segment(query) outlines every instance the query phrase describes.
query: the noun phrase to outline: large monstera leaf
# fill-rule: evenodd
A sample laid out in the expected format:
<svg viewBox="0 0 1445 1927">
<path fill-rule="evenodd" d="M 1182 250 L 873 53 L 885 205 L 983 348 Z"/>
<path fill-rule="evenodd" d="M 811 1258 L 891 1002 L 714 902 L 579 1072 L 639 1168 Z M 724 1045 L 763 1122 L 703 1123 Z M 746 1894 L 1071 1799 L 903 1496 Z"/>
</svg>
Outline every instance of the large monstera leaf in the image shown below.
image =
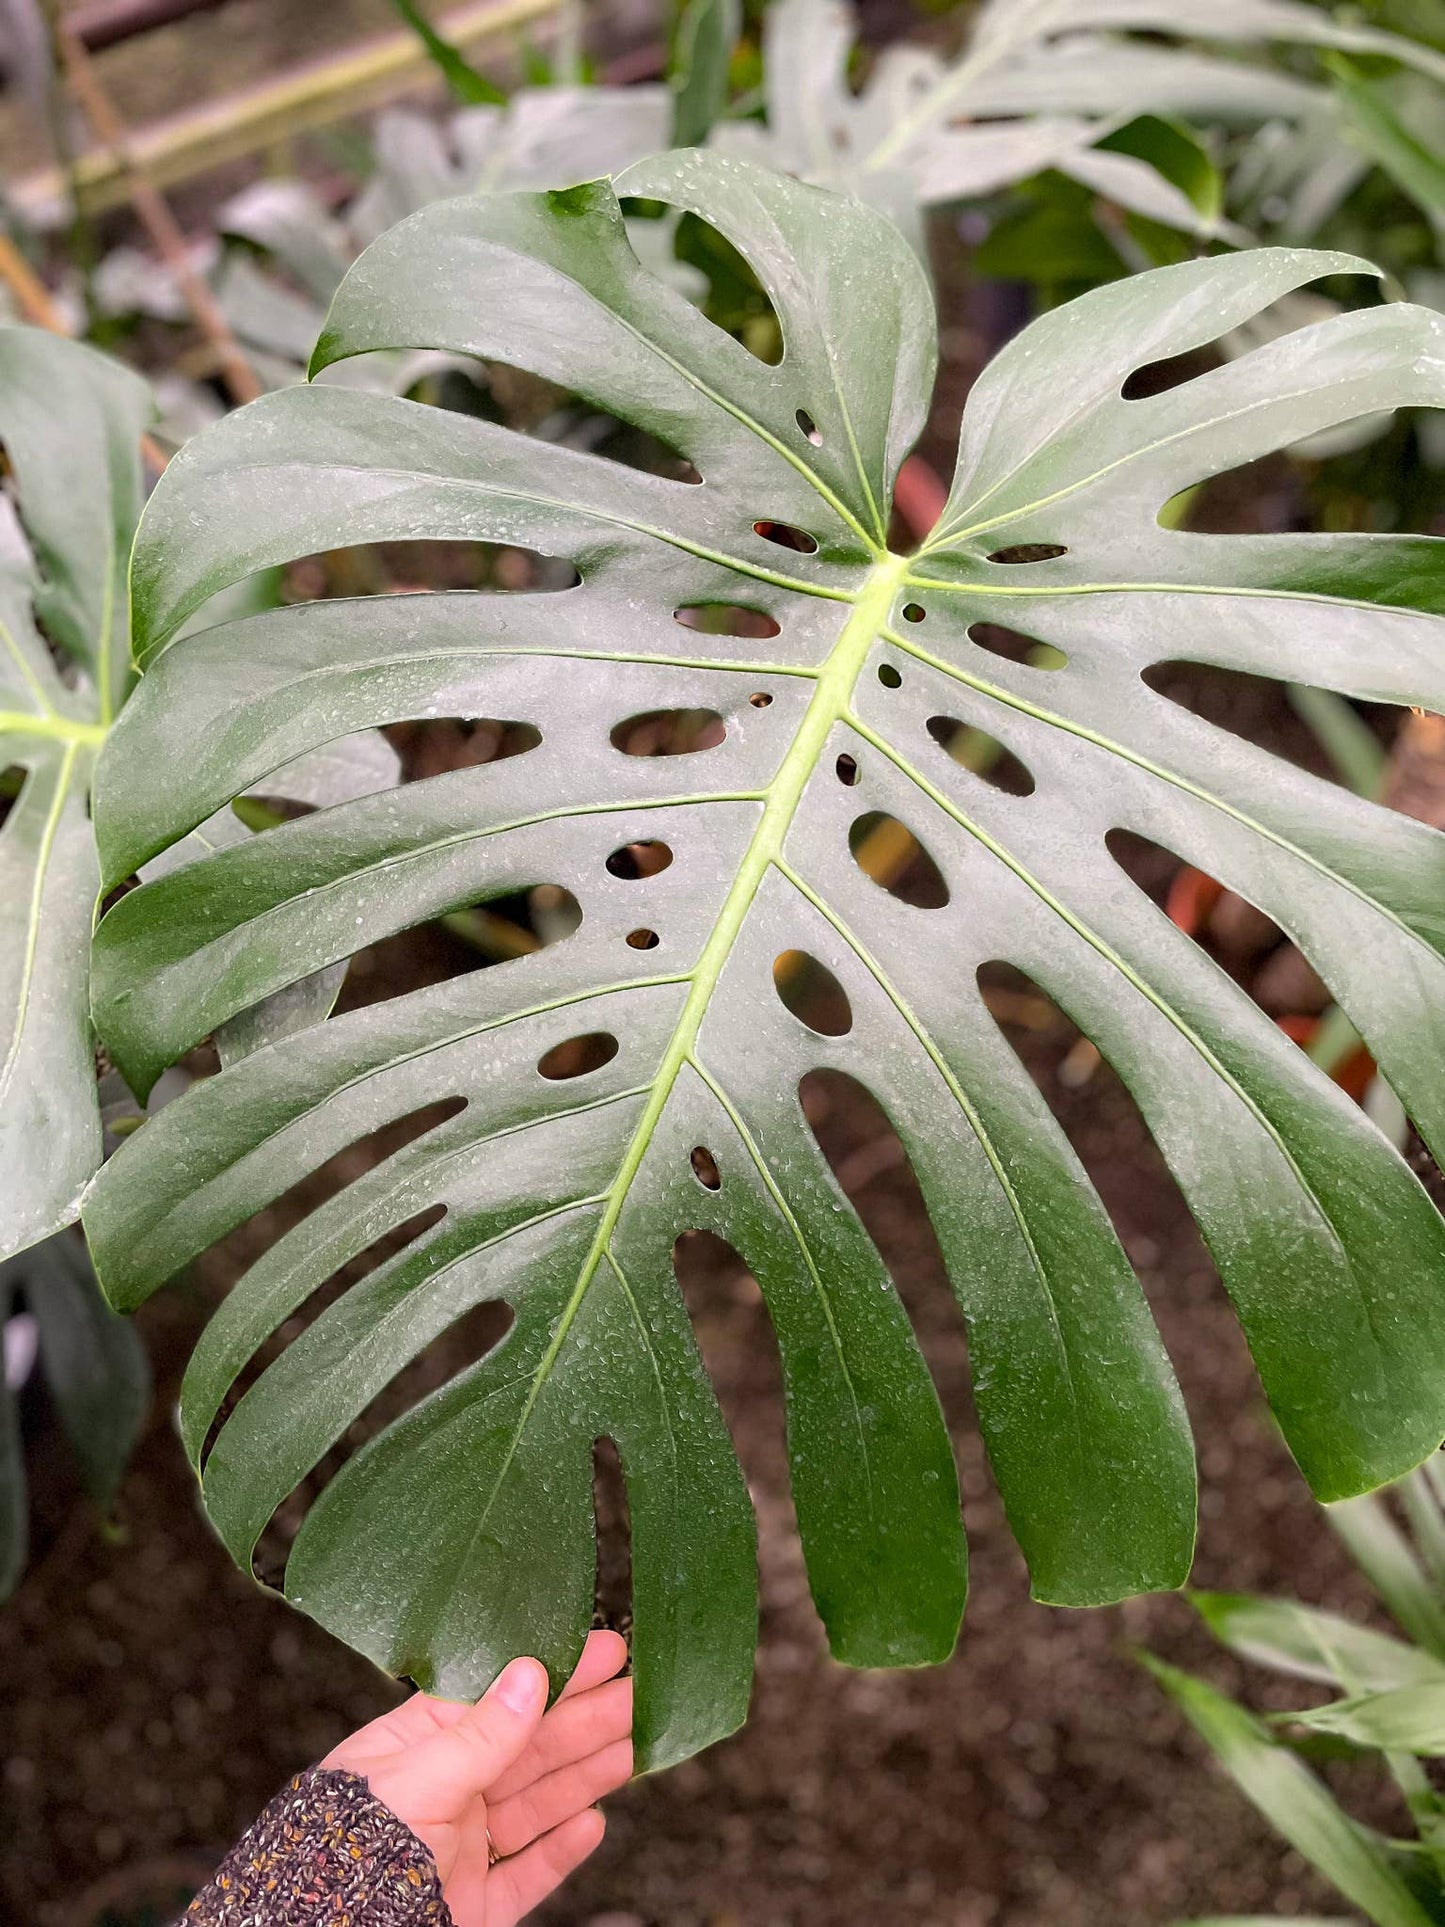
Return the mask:
<svg viewBox="0 0 1445 1927">
<path fill-rule="evenodd" d="M 1406 37 L 1339 20 L 1303 0 L 1220 0 L 1191 6 L 1186 0 L 993 0 L 976 10 L 967 46 L 952 62 L 921 46 L 896 46 L 880 54 L 859 93 L 849 83 L 855 17 L 844 0 L 776 0 L 766 15 L 766 124 L 721 121 L 711 138 L 726 150 L 852 194 L 889 213 L 923 251 L 922 208 L 992 193 L 1047 168 L 1058 169 L 1118 204 L 1174 228 L 1242 238 L 1211 206 L 1202 206 L 1122 130 L 1139 116 L 1174 115 L 1246 127 L 1279 120 L 1314 130 L 1338 149 L 1342 135 L 1329 89 L 1267 64 L 1270 46 L 1313 47 L 1382 56 L 1445 79 L 1445 56 Z"/>
<path fill-rule="evenodd" d="M 640 1758 L 657 1765 L 726 1732 L 744 1713 L 755 1629 L 753 1520 L 672 1269 L 678 1235 L 700 1227 L 728 1240 L 759 1279 L 781 1350 L 794 1495 L 814 1593 L 837 1656 L 861 1665 L 938 1661 L 952 1649 L 965 1594 L 965 1553 L 951 1444 L 907 1315 L 803 1117 L 799 1081 L 821 1066 L 850 1074 L 881 1101 L 916 1170 L 968 1331 L 980 1426 L 1038 1597 L 1077 1605 L 1180 1582 L 1192 1557 L 1195 1476 L 1180 1395 L 1123 1250 L 1064 1135 L 984 1006 L 976 972 L 993 959 L 1021 966 L 1095 1040 L 1129 1085 L 1212 1247 L 1289 1444 L 1318 1494 L 1353 1494 L 1419 1461 L 1445 1432 L 1445 1228 L 1405 1164 L 1365 1118 L 1125 876 L 1105 843 L 1114 829 L 1148 836 L 1260 904 L 1316 963 L 1432 1142 L 1445 1141 L 1445 841 L 1195 719 L 1140 679 L 1159 659 L 1184 657 L 1394 702 L 1445 703 L 1440 545 L 1426 539 L 1182 534 L 1157 519 L 1178 490 L 1344 418 L 1445 397 L 1440 317 L 1401 305 L 1338 317 L 1143 401 L 1120 393 L 1132 370 L 1200 346 L 1345 258 L 1280 250 L 1195 262 L 1105 289 L 1038 322 L 997 358 L 969 399 L 954 491 L 938 533 L 913 557 L 887 548 L 890 486 L 929 408 L 935 329 L 924 275 L 896 228 L 864 206 L 709 153 L 633 168 L 616 190 L 697 211 L 741 249 L 775 303 L 786 349 L 766 367 L 637 263 L 609 185 L 440 203 L 380 238 L 343 284 L 314 362 L 417 346 L 520 364 L 648 431 L 692 462 L 701 482 L 669 479 L 412 403 L 321 384 L 268 397 L 199 437 L 173 463 L 144 520 L 132 575 L 144 679 L 103 759 L 97 811 L 107 882 L 118 882 L 288 758 L 367 725 L 454 714 L 531 723 L 538 747 L 293 820 L 123 896 L 98 929 L 96 1020 L 137 1089 L 244 1007 L 393 933 L 486 897 L 557 883 L 582 906 L 576 932 L 536 954 L 314 1024 L 195 1087 L 122 1146 L 89 1195 L 85 1221 L 110 1298 L 129 1307 L 338 1150 L 441 1099 L 455 1110 L 288 1230 L 235 1286 L 198 1347 L 183 1393 L 183 1426 L 215 1524 L 243 1563 L 270 1516 L 411 1358 L 480 1301 L 511 1307 L 504 1341 L 368 1441 L 320 1491 L 289 1554 L 288 1596 L 379 1661 L 448 1694 L 473 1694 L 518 1649 L 567 1667 L 593 1609 L 593 1441 L 616 1441 L 630 1504 Z M 581 582 L 556 592 L 415 594 L 303 604 L 170 641 L 209 596 L 255 569 L 349 543 L 415 537 L 512 543 L 571 561 Z M 349 1260 L 438 1206 L 446 1214 L 339 1296 L 225 1409 L 229 1390 L 265 1341 Z M 905 902 L 851 853 L 890 819 L 920 840 L 937 873 Z M 717 719 L 693 756 L 625 754 L 632 718 L 675 709 Z M 1029 772 L 1032 794 L 1004 793 L 948 753 L 962 724 L 988 732 Z M 837 981 L 825 1033 L 783 1001 L 774 965 L 804 958 Z M 746 608 L 768 642 L 686 626 L 710 603 Z M 1051 647 L 1031 663 L 1000 659 L 979 625 L 1005 625 Z M 571 1039 L 595 1040 L 576 1078 L 548 1076 Z"/>
<path fill-rule="evenodd" d="M 101 1154 L 101 1127 L 88 1007 L 88 947 L 99 874 L 87 799 L 99 745 L 132 680 L 125 585 L 126 563 L 141 504 L 140 436 L 151 405 L 143 382 L 89 349 L 26 328 L 0 328 L 0 432 L 12 493 L 0 539 L 0 953 L 0 1260 L 70 1222 Z"/>
</svg>

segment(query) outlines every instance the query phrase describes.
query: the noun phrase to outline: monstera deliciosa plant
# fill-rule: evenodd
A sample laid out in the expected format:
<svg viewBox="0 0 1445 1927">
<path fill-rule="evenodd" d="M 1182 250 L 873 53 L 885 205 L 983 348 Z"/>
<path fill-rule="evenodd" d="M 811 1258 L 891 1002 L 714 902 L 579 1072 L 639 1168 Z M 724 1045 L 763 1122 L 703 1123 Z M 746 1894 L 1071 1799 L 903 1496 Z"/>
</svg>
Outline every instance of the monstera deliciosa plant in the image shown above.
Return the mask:
<svg viewBox="0 0 1445 1927">
<path fill-rule="evenodd" d="M 484 900 L 555 884 L 581 906 L 576 930 L 537 953 L 303 1026 L 196 1084 L 127 1140 L 90 1189 L 83 1218 L 107 1293 L 128 1308 L 349 1144 L 447 1099 L 448 1114 L 300 1219 L 240 1277 L 196 1348 L 181 1416 L 211 1516 L 236 1558 L 411 1358 L 482 1301 L 511 1309 L 504 1339 L 365 1443 L 319 1491 L 289 1552 L 287 1596 L 376 1660 L 445 1694 L 473 1694 L 519 1649 L 568 1667 L 594 1607 L 593 1443 L 616 1442 L 630 1511 L 639 1759 L 657 1766 L 725 1734 L 745 1712 L 756 1626 L 753 1517 L 673 1271 L 678 1237 L 699 1228 L 727 1240 L 760 1282 L 781 1350 L 794 1498 L 814 1593 L 836 1656 L 862 1666 L 940 1661 L 953 1647 L 965 1598 L 965 1548 L 950 1438 L 903 1305 L 806 1122 L 798 1085 L 820 1066 L 852 1076 L 880 1101 L 914 1165 L 968 1330 L 979 1421 L 1038 1598 L 1077 1606 L 1180 1583 L 1192 1558 L 1195 1471 L 1182 1401 L 1129 1263 L 1067 1140 L 982 1001 L 980 966 L 1019 966 L 1094 1040 L 1131 1089 L 1210 1243 L 1291 1450 L 1321 1497 L 1356 1493 L 1417 1463 L 1445 1433 L 1445 1223 L 1378 1131 L 1125 874 L 1111 833 L 1148 837 L 1260 905 L 1317 965 L 1429 1140 L 1445 1149 L 1445 841 L 1186 714 L 1142 677 L 1178 657 L 1398 703 L 1445 704 L 1440 545 L 1420 537 L 1186 534 L 1158 519 L 1177 492 L 1344 418 L 1445 399 L 1445 322 L 1404 304 L 1338 316 L 1145 399 L 1128 399 L 1130 374 L 1208 343 L 1302 283 L 1360 262 L 1280 250 L 1198 261 L 1106 288 L 1039 321 L 998 356 L 971 394 L 948 508 L 916 554 L 889 548 L 890 488 L 929 411 L 936 333 L 928 285 L 907 241 L 872 209 L 715 153 L 680 152 L 587 187 L 437 203 L 379 238 L 342 283 L 312 373 L 370 352 L 423 348 L 521 366 L 645 431 L 692 465 L 690 481 L 324 380 L 266 397 L 198 437 L 172 462 L 144 517 L 132 568 L 140 685 L 103 755 L 95 808 L 106 887 L 118 886 L 297 755 L 375 725 L 465 715 L 530 726 L 532 748 L 282 822 L 121 894 L 97 929 L 94 1017 L 137 1093 L 219 1026 L 391 934 Z M 509 543 L 573 565 L 572 588 L 318 600 L 177 634 L 250 573 L 344 545 L 416 538 Z M 641 266 L 627 243 L 619 196 L 693 211 L 741 250 L 777 309 L 785 352 L 767 366 Z M 229 1403 L 255 1354 L 343 1265 L 426 1212 L 426 1228 L 339 1295 Z M 1009 751 L 1005 790 L 949 753 L 966 727 Z M 915 852 L 909 889 L 867 854 L 881 828 Z"/>
</svg>

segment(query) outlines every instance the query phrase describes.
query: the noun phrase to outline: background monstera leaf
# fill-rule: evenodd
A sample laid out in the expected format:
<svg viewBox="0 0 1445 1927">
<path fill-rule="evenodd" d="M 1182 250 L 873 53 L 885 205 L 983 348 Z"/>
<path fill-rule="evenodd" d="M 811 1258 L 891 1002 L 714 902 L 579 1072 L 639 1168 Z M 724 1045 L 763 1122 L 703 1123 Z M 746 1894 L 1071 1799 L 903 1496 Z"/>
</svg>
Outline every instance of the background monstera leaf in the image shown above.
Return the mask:
<svg viewBox="0 0 1445 1927">
<path fill-rule="evenodd" d="M 831 1066 L 876 1094 L 912 1159 L 968 1330 L 980 1425 L 1038 1597 L 1077 1605 L 1180 1582 L 1192 1557 L 1195 1473 L 1179 1392 L 1124 1252 L 1064 1135 L 984 1006 L 976 971 L 1000 958 L 1024 968 L 1098 1044 L 1128 1083 L 1211 1244 L 1289 1444 L 1321 1496 L 1354 1493 L 1420 1460 L 1445 1432 L 1445 1227 L 1404 1163 L 1367 1120 L 1118 867 L 1105 838 L 1119 828 L 1154 839 L 1267 909 L 1318 966 L 1433 1143 L 1445 1139 L 1445 841 L 1206 725 L 1140 679 L 1159 659 L 1187 657 L 1393 702 L 1445 703 L 1440 546 L 1424 538 L 1187 535 L 1157 520 L 1177 491 L 1346 417 L 1445 397 L 1441 318 L 1403 305 L 1339 316 L 1146 400 L 1123 398 L 1132 371 L 1200 346 L 1347 258 L 1279 250 L 1194 262 L 1104 289 L 1039 321 L 998 356 L 972 393 L 945 521 L 916 557 L 887 548 L 890 486 L 929 408 L 935 329 L 925 277 L 899 232 L 869 208 L 715 154 L 681 153 L 630 169 L 616 190 L 696 211 L 739 247 L 775 303 L 786 351 L 768 367 L 639 265 L 608 184 L 430 207 L 378 240 L 346 278 L 314 361 L 417 346 L 520 364 L 646 430 L 690 461 L 701 480 L 675 480 L 406 401 L 322 384 L 269 396 L 194 441 L 173 463 L 144 519 L 133 575 L 144 679 L 104 757 L 96 807 L 107 882 L 122 880 L 289 758 L 363 727 L 454 714 L 529 722 L 541 740 L 529 752 L 354 799 L 200 859 L 121 898 L 98 929 L 95 1005 L 102 1036 L 138 1089 L 239 1010 L 424 919 L 539 883 L 565 885 L 582 907 L 575 932 L 536 954 L 309 1025 L 199 1084 L 124 1144 L 89 1195 L 85 1223 L 111 1300 L 129 1307 L 340 1149 L 441 1099 L 465 1103 L 289 1229 L 235 1285 L 195 1353 L 182 1418 L 215 1524 L 242 1563 L 271 1515 L 427 1342 L 484 1300 L 511 1307 L 505 1340 L 362 1446 L 310 1506 L 286 1567 L 288 1596 L 379 1661 L 444 1693 L 471 1694 L 517 1649 L 568 1666 L 593 1609 L 593 1441 L 616 1441 L 630 1506 L 640 1759 L 658 1765 L 720 1736 L 744 1714 L 755 1629 L 752 1517 L 672 1269 L 675 1241 L 698 1227 L 729 1240 L 760 1282 L 781 1351 L 794 1495 L 814 1593 L 837 1656 L 864 1665 L 940 1660 L 952 1648 L 965 1595 L 965 1553 L 951 1445 L 904 1308 L 803 1117 L 799 1080 Z M 581 581 L 550 593 L 404 595 L 301 604 L 170 640 L 207 598 L 255 570 L 346 543 L 420 537 L 513 543 L 571 561 Z M 351 1258 L 438 1207 L 444 1215 L 341 1294 L 227 1406 L 257 1349 Z M 867 856 L 870 835 L 910 832 L 929 883 L 903 901 Z M 1010 750 L 1029 793 L 1005 793 L 954 758 L 969 726 Z M 638 755 L 636 719 L 665 711 L 709 720 L 690 755 Z M 706 633 L 693 612 L 720 603 L 749 611 L 748 634 Z M 1016 663 L 986 645 L 1001 623 L 1050 647 Z M 833 988 L 826 1020 L 788 990 L 798 968 Z"/>
<path fill-rule="evenodd" d="M 23 327 L 0 328 L 0 431 L 11 493 L 0 506 L 0 946 L 0 1260 L 69 1223 L 101 1155 L 101 1129 L 88 1007 L 88 944 L 100 874 L 87 802 L 95 756 L 132 679 L 125 568 L 142 500 L 139 443 L 151 407 L 140 379 L 87 348 Z"/>
<path fill-rule="evenodd" d="M 1329 88 L 1266 64 L 1271 45 L 1342 50 L 1389 58 L 1445 80 L 1445 56 L 1403 36 L 1333 19 L 1323 9 L 1294 0 L 1226 0 L 1194 7 L 1175 0 L 992 0 L 977 10 L 964 52 L 949 62 L 928 48 L 903 45 L 882 52 L 856 94 L 848 75 L 855 35 L 854 11 L 841 0 L 779 0 L 767 9 L 764 60 L 767 124 L 721 121 L 711 138 L 726 150 L 855 195 L 890 214 L 923 252 L 922 208 L 993 192 L 1053 168 L 1123 207 L 1172 228 L 1247 240 L 1168 158 L 1156 121 L 1140 123 L 1136 140 L 1125 125 L 1160 114 L 1248 127 L 1275 120 L 1317 129 L 1324 165 L 1334 167 L 1343 137 Z"/>
</svg>

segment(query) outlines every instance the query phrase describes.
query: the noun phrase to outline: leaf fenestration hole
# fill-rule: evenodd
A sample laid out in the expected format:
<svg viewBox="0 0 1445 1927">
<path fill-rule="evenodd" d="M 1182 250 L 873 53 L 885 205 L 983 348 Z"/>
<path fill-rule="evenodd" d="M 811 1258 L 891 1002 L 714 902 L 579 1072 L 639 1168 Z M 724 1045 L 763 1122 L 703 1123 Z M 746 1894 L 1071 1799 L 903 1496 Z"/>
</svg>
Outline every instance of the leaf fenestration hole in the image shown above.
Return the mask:
<svg viewBox="0 0 1445 1927">
<path fill-rule="evenodd" d="M 18 806 L 29 772 L 22 764 L 0 768 L 0 829 L 4 826 L 7 819 Z"/>
<path fill-rule="evenodd" d="M 860 770 L 856 757 L 844 751 L 836 758 L 835 772 L 840 783 L 848 787 L 856 786 L 860 779 Z"/>
<path fill-rule="evenodd" d="M 796 423 L 808 442 L 816 447 L 822 445 L 823 438 L 812 417 L 805 409 L 799 408 L 795 415 Z"/>
<path fill-rule="evenodd" d="M 1168 391 L 1196 378 L 1218 364 L 1219 355 L 1196 349 L 1182 354 L 1140 365 L 1126 376 L 1119 391 L 1121 398 L 1127 401 L 1143 400 Z"/>
<path fill-rule="evenodd" d="M 770 693 L 762 691 L 752 693 L 748 699 L 751 706 L 761 709 L 770 706 L 774 699 Z"/>
<path fill-rule="evenodd" d="M 949 889 L 936 863 L 919 839 L 897 818 L 885 812 L 872 811 L 857 818 L 849 830 L 849 851 L 864 874 L 901 901 L 923 909 L 943 908 L 949 902 Z"/>
<path fill-rule="evenodd" d="M 1051 671 L 1062 669 L 1068 662 L 1068 656 L 1053 645 L 1004 626 L 988 622 L 978 622 L 968 628 L 969 639 L 980 648 L 1003 659 L 1033 668 Z"/>
<path fill-rule="evenodd" d="M 1031 795 L 1036 788 L 1035 779 L 1025 764 L 988 732 L 946 716 L 933 716 L 926 724 L 928 733 L 952 760 L 1006 794 L 1021 796 Z"/>
<path fill-rule="evenodd" d="M 628 946 L 637 950 L 650 950 L 658 947 L 660 940 L 657 932 L 647 928 L 638 928 L 628 932 L 625 940 Z"/>
<path fill-rule="evenodd" d="M 915 601 L 911 601 L 904 605 L 902 612 L 904 619 L 909 622 L 915 624 L 921 623 L 926 620 L 927 612 L 923 605 Z"/>
<path fill-rule="evenodd" d="M 593 1443 L 593 1505 L 596 1528 L 596 1571 L 594 1587 L 594 1623 L 626 1634 L 631 1631 L 633 1604 L 630 1509 L 628 1505 L 625 1476 L 617 1446 L 611 1438 L 602 1435 Z"/>
<path fill-rule="evenodd" d="M 606 860 L 605 867 L 609 874 L 621 880 L 630 881 L 644 880 L 669 868 L 675 858 L 669 845 L 659 840 L 649 839 L 623 845 L 611 853 Z"/>
<path fill-rule="evenodd" d="M 551 1081 L 564 1081 L 586 1075 L 604 1066 L 618 1054 L 619 1044 L 616 1036 L 603 1032 L 591 1032 L 563 1040 L 546 1051 L 538 1061 L 537 1070 L 542 1077 Z"/>
<path fill-rule="evenodd" d="M 1063 545 L 1043 543 L 1025 543 L 1005 547 L 990 553 L 986 559 L 993 564 L 1012 565 L 1036 563 L 1058 558 L 1069 554 L 1068 548 Z"/>
<path fill-rule="evenodd" d="M 542 744 L 542 733 L 530 722 L 497 718 L 460 716 L 418 719 L 391 726 L 386 733 L 401 760 L 403 781 L 411 782 L 454 770 L 504 761 L 530 752 Z"/>
<path fill-rule="evenodd" d="M 609 739 L 613 747 L 625 755 L 640 757 L 658 757 L 693 754 L 718 746 L 726 737 L 726 725 L 721 715 L 712 709 L 699 708 L 650 711 L 629 717 L 613 727 Z"/>
<path fill-rule="evenodd" d="M 810 954 L 796 949 L 789 949 L 776 956 L 772 969 L 774 985 L 781 1002 L 800 1023 L 821 1036 L 843 1036 L 852 1029 L 853 1017 L 850 1001 L 840 981 L 830 969 Z"/>
<path fill-rule="evenodd" d="M 812 554 L 817 552 L 818 544 L 813 536 L 795 526 L 772 520 L 758 520 L 753 525 L 754 532 L 765 540 L 796 553 Z"/>
<path fill-rule="evenodd" d="M 673 613 L 674 620 L 684 627 L 700 633 L 741 637 L 758 640 L 769 640 L 779 635 L 781 626 L 772 616 L 763 611 L 736 604 L 714 602 L 678 606 Z"/>
<path fill-rule="evenodd" d="M 703 1188 L 716 1192 L 721 1188 L 721 1175 L 714 1155 L 706 1146 L 698 1145 L 690 1151 L 690 1165 L 696 1179 Z"/>
<path fill-rule="evenodd" d="M 896 689 L 900 687 L 903 680 L 902 675 L 896 666 L 888 662 L 884 662 L 878 667 L 877 674 L 878 680 L 885 688 Z"/>
</svg>

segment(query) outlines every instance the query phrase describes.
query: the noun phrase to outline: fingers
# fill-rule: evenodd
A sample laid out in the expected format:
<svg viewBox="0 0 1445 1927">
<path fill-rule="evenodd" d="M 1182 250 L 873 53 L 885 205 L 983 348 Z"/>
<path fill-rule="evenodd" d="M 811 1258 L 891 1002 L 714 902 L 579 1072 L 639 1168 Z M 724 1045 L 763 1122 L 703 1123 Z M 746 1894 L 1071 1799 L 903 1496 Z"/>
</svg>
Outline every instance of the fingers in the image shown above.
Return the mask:
<svg viewBox="0 0 1445 1927">
<path fill-rule="evenodd" d="M 548 1713 L 528 1745 L 487 1790 L 488 1802 L 493 1806 L 549 1772 L 576 1762 L 631 1733 L 633 1710 L 633 1688 L 631 1679 L 612 1679 L 571 1699 L 561 1698 Z"/>
<path fill-rule="evenodd" d="M 502 1856 L 517 1855 L 533 1841 L 625 1784 L 632 1775 L 633 1755 L 630 1739 L 618 1740 L 582 1760 L 540 1778 L 506 1800 L 488 1802 L 488 1824 L 496 1850 Z"/>
<path fill-rule="evenodd" d="M 408 1801 L 418 1809 L 438 1817 L 460 1815 L 472 1798 L 496 1781 L 526 1749 L 541 1723 L 548 1691 L 547 1673 L 538 1660 L 522 1656 L 505 1667 L 481 1700 L 445 1729 L 409 1748 L 404 1759 Z"/>
<path fill-rule="evenodd" d="M 619 1673 L 627 1662 L 628 1650 L 626 1642 L 619 1633 L 598 1628 L 589 1633 L 576 1667 L 559 1697 L 563 1700 L 596 1687 Z"/>
<path fill-rule="evenodd" d="M 489 1874 L 486 1889 L 486 1927 L 514 1927 L 598 1847 L 606 1830 L 602 1814 L 590 1808 L 547 1833 L 516 1856 L 499 1862 Z"/>
</svg>

